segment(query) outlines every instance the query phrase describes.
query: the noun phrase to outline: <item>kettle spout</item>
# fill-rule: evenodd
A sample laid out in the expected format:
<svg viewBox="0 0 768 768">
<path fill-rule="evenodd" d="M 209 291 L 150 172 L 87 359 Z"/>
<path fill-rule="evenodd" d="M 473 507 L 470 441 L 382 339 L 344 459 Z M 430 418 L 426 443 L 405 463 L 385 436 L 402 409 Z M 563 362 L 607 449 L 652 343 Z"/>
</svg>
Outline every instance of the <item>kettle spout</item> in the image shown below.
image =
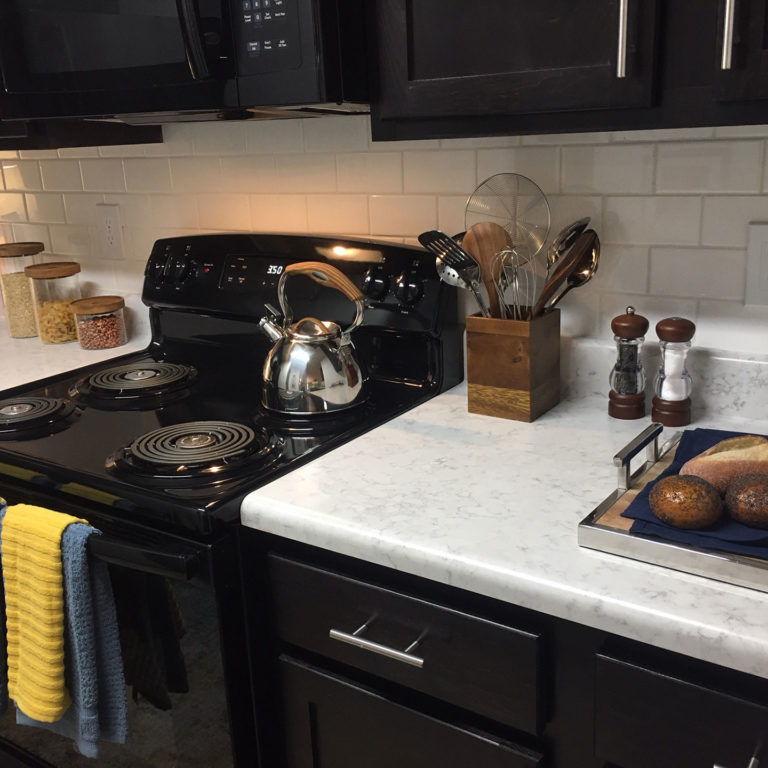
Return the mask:
<svg viewBox="0 0 768 768">
<path fill-rule="evenodd" d="M 271 319 L 268 317 L 263 317 L 259 323 L 259 327 L 274 343 L 282 339 L 286 336 L 285 331 Z"/>
</svg>

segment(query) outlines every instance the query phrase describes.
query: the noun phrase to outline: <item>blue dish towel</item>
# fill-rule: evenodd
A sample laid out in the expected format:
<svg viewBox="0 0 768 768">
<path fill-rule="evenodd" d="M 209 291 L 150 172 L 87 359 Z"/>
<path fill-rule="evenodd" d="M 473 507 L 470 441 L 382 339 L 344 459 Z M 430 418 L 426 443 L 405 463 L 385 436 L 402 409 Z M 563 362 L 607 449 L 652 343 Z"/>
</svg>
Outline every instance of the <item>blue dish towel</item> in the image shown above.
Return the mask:
<svg viewBox="0 0 768 768">
<path fill-rule="evenodd" d="M 655 482 L 668 475 L 678 474 L 684 462 L 725 439 L 746 433 L 707 429 L 685 430 L 672 463 L 655 481 L 648 484 L 621 515 L 634 519 L 631 532 L 698 547 L 768 559 L 768 530 L 751 528 L 735 521 L 726 516 L 718 523 L 708 528 L 694 531 L 675 528 L 660 521 L 651 511 L 648 497 Z"/>
<path fill-rule="evenodd" d="M 62 553 L 66 617 L 65 658 L 65 676 L 72 703 L 62 718 L 54 723 L 43 723 L 30 718 L 17 709 L 16 720 L 18 724 L 40 727 L 73 739 L 84 756 L 98 758 L 98 744 L 100 740 L 124 743 L 127 732 L 126 692 L 114 602 L 106 563 L 88 558 L 87 542 L 90 536 L 101 533 L 88 525 L 77 523 L 68 526 L 62 536 Z"/>
</svg>

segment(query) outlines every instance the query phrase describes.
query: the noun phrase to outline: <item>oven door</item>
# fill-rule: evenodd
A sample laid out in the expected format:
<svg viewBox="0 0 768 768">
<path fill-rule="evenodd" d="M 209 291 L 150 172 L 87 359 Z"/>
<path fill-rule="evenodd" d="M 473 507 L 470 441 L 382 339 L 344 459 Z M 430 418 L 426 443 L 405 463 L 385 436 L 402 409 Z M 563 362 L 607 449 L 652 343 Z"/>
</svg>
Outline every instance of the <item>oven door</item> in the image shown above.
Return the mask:
<svg viewBox="0 0 768 768">
<path fill-rule="evenodd" d="M 101 537 L 90 537 L 90 554 L 109 563 L 118 616 L 127 684 L 128 734 L 126 744 L 100 743 L 98 759 L 82 757 L 70 739 L 36 727 L 17 725 L 13 702 L 0 718 L 0 766 L 14 758 L 26 765 L 62 768 L 211 768 L 257 765 L 250 691 L 247 682 L 245 635 L 233 536 L 226 534 L 208 545 L 104 518 L 60 500 L 25 492 L 19 496 L 3 481 L 0 492 L 10 505 L 22 500 L 84 517 L 103 531 Z"/>
<path fill-rule="evenodd" d="M 228 0 L 7 0 L 0 11 L 0 63 L 4 91 L 0 105 L 2 119 L 91 116 L 166 110 L 189 110 L 220 107 L 237 105 Z"/>
</svg>

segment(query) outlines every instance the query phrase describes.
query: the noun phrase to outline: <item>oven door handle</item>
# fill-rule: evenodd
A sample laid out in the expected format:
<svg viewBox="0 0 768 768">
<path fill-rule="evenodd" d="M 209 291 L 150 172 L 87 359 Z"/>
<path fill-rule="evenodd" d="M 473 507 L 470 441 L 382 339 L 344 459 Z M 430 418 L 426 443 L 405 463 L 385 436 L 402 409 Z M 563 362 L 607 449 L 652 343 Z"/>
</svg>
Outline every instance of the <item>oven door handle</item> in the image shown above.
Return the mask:
<svg viewBox="0 0 768 768">
<path fill-rule="evenodd" d="M 187 551 L 159 550 L 137 543 L 102 535 L 91 535 L 88 540 L 89 553 L 100 560 L 127 568 L 157 575 L 171 579 L 189 581 L 197 572 L 200 562 L 198 554 Z"/>
<path fill-rule="evenodd" d="M 176 0 L 177 9 L 187 61 L 191 75 L 194 80 L 201 80 L 211 77 L 200 31 L 199 14 L 196 0 Z"/>
</svg>

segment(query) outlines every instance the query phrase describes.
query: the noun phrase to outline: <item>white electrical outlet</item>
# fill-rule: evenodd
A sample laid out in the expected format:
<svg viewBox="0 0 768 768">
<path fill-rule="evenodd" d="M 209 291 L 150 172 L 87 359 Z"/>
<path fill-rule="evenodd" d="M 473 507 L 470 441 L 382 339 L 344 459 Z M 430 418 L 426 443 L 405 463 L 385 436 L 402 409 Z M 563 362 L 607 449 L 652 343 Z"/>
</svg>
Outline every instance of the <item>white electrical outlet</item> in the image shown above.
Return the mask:
<svg viewBox="0 0 768 768">
<path fill-rule="evenodd" d="M 101 258 L 116 259 L 124 258 L 123 252 L 122 229 L 119 205 L 98 203 L 96 207 L 96 225 L 98 234 L 100 254 Z"/>
</svg>

